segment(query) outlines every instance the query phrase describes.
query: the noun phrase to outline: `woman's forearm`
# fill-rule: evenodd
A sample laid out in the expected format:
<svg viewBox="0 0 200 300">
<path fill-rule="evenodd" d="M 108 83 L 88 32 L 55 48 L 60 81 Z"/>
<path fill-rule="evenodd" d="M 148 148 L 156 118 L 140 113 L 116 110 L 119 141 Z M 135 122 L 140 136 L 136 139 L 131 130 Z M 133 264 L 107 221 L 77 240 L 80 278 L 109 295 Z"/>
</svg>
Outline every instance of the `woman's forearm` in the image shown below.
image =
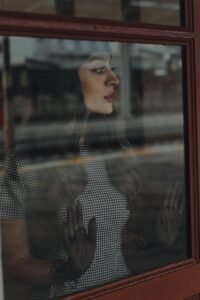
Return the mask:
<svg viewBox="0 0 200 300">
<path fill-rule="evenodd" d="M 32 258 L 22 258 L 12 264 L 6 264 L 7 269 L 11 277 L 17 282 L 23 284 L 29 284 L 33 285 L 34 284 L 40 285 L 50 284 L 53 278 L 52 268 L 53 266 L 52 262 L 51 262 L 47 260 L 43 260 Z"/>
<path fill-rule="evenodd" d="M 46 259 L 39 259 L 32 257 L 30 249 L 26 223 L 24 220 L 16 220 L 12 221 L 6 220 L 2 220 L 2 240 L 4 264 L 6 269 L 10 275 L 14 280 L 23 284 L 48 284 L 51 282 L 53 275 L 51 271 L 52 269 L 52 262 Z"/>
</svg>

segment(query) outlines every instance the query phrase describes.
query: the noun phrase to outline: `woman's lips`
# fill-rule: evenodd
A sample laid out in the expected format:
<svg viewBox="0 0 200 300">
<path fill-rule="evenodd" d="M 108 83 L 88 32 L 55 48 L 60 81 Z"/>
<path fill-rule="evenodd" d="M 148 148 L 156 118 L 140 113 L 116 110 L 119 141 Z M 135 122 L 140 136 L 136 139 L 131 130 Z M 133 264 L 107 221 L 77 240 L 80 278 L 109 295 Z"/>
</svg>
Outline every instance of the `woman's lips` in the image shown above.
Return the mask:
<svg viewBox="0 0 200 300">
<path fill-rule="evenodd" d="M 115 92 L 112 93 L 106 96 L 104 96 L 104 98 L 106 101 L 111 103 L 115 100 L 116 94 Z"/>
</svg>

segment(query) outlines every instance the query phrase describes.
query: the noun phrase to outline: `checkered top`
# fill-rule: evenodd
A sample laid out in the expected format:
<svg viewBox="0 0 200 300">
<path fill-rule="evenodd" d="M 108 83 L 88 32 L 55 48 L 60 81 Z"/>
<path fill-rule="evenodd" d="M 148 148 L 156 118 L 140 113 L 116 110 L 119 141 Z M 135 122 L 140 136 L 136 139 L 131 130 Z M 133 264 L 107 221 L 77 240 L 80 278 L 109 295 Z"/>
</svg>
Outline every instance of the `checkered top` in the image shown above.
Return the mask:
<svg viewBox="0 0 200 300">
<path fill-rule="evenodd" d="M 97 156 L 89 151 L 86 146 L 81 146 L 81 155 L 84 161 L 88 179 L 88 183 L 83 192 L 78 196 L 83 208 L 84 223 L 87 229 L 89 220 L 95 216 L 97 224 L 97 242 L 94 260 L 89 268 L 81 278 L 76 282 L 63 282 L 59 284 L 52 282 L 51 285 L 43 287 L 34 286 L 32 292 L 32 299 L 53 299 L 99 285 L 107 283 L 129 275 L 129 272 L 125 264 L 121 246 L 121 232 L 129 214 L 126 203 L 126 198 L 111 185 L 107 172 L 103 156 Z M 23 186 L 29 186 L 29 191 L 33 190 L 37 191 L 41 183 L 38 174 L 38 169 L 41 168 L 42 164 L 38 167 L 28 164 L 17 154 L 19 170 L 19 182 L 10 181 L 9 184 L 1 184 L 0 217 L 6 219 L 13 220 L 26 218 L 24 205 L 26 200 L 27 194 Z M 39 252 L 43 258 L 53 261 L 60 259 L 67 260 L 67 255 L 64 249 L 62 240 L 56 243 L 52 243 L 51 247 L 43 248 L 41 241 L 36 238 L 32 240 L 31 248 L 33 253 Z M 77 177 L 66 167 L 61 164 L 53 165 L 53 173 L 60 177 L 67 191 L 70 188 L 68 184 L 76 184 Z M 67 205 L 61 207 L 57 214 L 57 221 L 60 226 L 66 224 L 67 212 Z M 45 165 L 45 168 L 52 170 L 49 165 Z M 48 177 L 49 170 L 46 174 Z"/>
</svg>

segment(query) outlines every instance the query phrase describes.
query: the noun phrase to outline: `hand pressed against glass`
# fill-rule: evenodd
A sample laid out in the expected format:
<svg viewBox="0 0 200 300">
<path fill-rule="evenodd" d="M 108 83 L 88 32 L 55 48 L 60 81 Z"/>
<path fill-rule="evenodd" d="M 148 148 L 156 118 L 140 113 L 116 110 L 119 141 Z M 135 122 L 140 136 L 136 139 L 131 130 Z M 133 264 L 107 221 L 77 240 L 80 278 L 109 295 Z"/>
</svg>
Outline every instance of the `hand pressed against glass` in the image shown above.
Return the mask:
<svg viewBox="0 0 200 300">
<path fill-rule="evenodd" d="M 68 209 L 68 217 L 67 222 L 64 233 L 64 239 L 65 245 L 69 258 L 67 267 L 68 267 L 66 271 L 77 274 L 77 277 L 80 277 L 88 269 L 94 258 L 95 251 L 96 245 L 96 221 L 95 217 L 90 220 L 88 226 L 88 233 L 87 233 L 83 223 L 83 216 L 81 203 L 77 200 L 77 205 L 70 209 Z"/>
<path fill-rule="evenodd" d="M 110 63 L 110 56 L 105 57 L 93 57 L 87 61 L 83 64 L 81 66 L 78 71 L 78 75 L 79 75 L 82 92 L 86 109 L 90 112 L 102 114 L 108 114 L 112 113 L 113 109 L 113 104 L 116 98 L 116 88 L 119 84 L 119 80 L 118 78 L 111 68 Z"/>
<path fill-rule="evenodd" d="M 157 225 L 157 235 L 159 240 L 164 244 L 171 245 L 176 239 L 178 235 L 178 232 L 182 223 L 183 216 L 184 210 L 183 191 L 180 183 L 179 182 L 175 182 L 169 186 L 163 205 L 160 212 L 158 216 Z"/>
</svg>

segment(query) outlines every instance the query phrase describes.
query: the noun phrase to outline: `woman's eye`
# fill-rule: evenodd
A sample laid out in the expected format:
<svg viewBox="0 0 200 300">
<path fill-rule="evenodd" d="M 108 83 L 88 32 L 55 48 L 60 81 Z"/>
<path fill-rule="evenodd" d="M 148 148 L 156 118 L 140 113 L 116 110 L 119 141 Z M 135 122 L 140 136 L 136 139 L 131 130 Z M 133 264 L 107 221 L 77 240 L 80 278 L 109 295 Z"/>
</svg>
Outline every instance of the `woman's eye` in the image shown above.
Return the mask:
<svg viewBox="0 0 200 300">
<path fill-rule="evenodd" d="M 106 67 L 97 67 L 99 68 L 95 68 L 91 69 L 92 72 L 98 74 L 104 74 L 106 70 Z"/>
</svg>

